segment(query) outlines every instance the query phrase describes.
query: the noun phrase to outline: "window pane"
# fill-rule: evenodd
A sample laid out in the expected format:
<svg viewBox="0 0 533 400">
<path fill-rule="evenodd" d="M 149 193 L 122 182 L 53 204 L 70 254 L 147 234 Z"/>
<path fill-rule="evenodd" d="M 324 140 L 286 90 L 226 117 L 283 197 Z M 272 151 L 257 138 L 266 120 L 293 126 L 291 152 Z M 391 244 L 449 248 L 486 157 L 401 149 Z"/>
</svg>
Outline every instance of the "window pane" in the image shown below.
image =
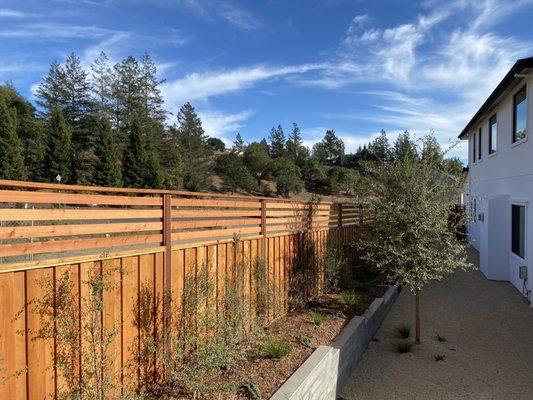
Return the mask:
<svg viewBox="0 0 533 400">
<path fill-rule="evenodd" d="M 482 133 L 481 128 L 479 128 L 478 137 L 478 150 L 479 154 L 478 155 L 478 160 L 481 160 L 482 156 Z"/>
<path fill-rule="evenodd" d="M 512 252 L 520 257 L 524 258 L 525 250 L 525 207 L 518 205 L 512 205 Z"/>
<path fill-rule="evenodd" d="M 514 102 L 514 128 L 513 141 L 517 141 L 522 139 L 526 137 L 527 131 L 526 125 L 527 115 L 527 106 L 526 89 L 525 87 L 521 90 L 515 95 Z"/>
<path fill-rule="evenodd" d="M 476 160 L 476 135 L 474 132 L 472 143 L 473 141 L 473 146 L 472 161 L 475 162 Z"/>
<path fill-rule="evenodd" d="M 492 153 L 496 152 L 497 148 L 497 121 L 496 116 L 493 116 L 490 121 L 489 134 L 489 152 Z"/>
</svg>

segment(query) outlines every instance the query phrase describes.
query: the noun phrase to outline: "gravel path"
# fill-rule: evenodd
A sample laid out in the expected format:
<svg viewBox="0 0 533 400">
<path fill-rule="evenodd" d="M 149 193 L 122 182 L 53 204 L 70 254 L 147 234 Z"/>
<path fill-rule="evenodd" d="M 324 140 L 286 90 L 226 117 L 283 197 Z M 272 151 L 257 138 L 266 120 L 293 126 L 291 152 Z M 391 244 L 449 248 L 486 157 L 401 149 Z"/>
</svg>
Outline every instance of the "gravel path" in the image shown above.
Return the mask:
<svg viewBox="0 0 533 400">
<path fill-rule="evenodd" d="M 414 333 L 414 298 L 406 289 L 402 292 L 376 336 L 378 341 L 372 343 L 344 388 L 341 398 L 347 400 L 386 400 L 390 399 L 429 400 L 437 399 L 510 400 L 533 399 L 533 312 L 519 293 L 510 283 L 489 281 L 478 270 L 458 273 L 447 282 L 433 284 L 422 292 L 421 300 L 422 314 L 422 344 L 415 347 L 412 353 L 400 354 L 393 351 L 394 328 L 403 323 L 410 323 Z M 439 363 L 433 359 L 436 354 L 445 354 L 445 361 Z M 445 343 L 438 342 L 434 337 L 438 334 L 448 339 Z M 476 258 L 477 254 L 472 253 L 472 259 Z"/>
</svg>

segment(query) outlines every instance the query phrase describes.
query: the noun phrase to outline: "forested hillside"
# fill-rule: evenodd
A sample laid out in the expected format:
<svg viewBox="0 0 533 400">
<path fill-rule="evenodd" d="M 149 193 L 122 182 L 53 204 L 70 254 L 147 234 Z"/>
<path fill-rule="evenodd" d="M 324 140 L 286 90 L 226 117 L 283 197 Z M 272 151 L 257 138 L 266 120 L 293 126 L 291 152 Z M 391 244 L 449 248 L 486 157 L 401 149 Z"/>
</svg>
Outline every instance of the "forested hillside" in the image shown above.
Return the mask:
<svg viewBox="0 0 533 400">
<path fill-rule="evenodd" d="M 131 56 L 111 66 L 106 55 L 102 52 L 87 71 L 75 54 L 69 55 L 63 64 L 53 63 L 36 90 L 34 104 L 21 96 L 10 82 L 0 87 L 0 178 L 7 179 L 55 182 L 59 174 L 62 183 L 150 188 L 184 189 L 194 191 L 218 190 L 258 194 L 288 196 L 304 191 L 325 194 L 354 194 L 363 186 L 364 174 L 361 167 L 365 161 L 383 162 L 410 154 L 421 158 L 441 153 L 428 148 L 421 154 L 414 154 L 413 140 L 407 131 L 391 145 L 384 131 L 368 145 L 358 149 L 355 154 L 346 154 L 343 141 L 331 129 L 325 132 L 323 140 L 310 149 L 304 146 L 299 126 L 294 122 L 287 135 L 281 125 L 272 128 L 266 139 L 248 144 L 238 132 L 232 147 L 228 149 L 220 139 L 206 136 L 199 117 L 190 103 L 185 103 L 175 117 L 166 111 L 155 64 L 149 55 L 145 54 L 139 59 Z M 462 164 L 456 159 L 441 160 L 443 168 L 454 174 L 461 174 Z M 432 146 L 438 149 L 438 143 L 433 139 Z"/>
</svg>

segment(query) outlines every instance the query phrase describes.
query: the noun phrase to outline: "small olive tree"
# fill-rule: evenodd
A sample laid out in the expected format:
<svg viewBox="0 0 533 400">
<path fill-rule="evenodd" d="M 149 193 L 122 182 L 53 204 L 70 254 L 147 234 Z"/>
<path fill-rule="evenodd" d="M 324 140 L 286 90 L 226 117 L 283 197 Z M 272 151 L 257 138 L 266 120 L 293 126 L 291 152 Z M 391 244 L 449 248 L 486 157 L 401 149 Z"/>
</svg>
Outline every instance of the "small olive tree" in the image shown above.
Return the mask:
<svg viewBox="0 0 533 400">
<path fill-rule="evenodd" d="M 433 136 L 428 136 L 411 145 L 418 151 L 406 156 L 395 158 L 385 163 L 369 163 L 365 167 L 369 189 L 372 194 L 370 198 L 374 220 L 369 232 L 362 236 L 360 243 L 364 259 L 378 267 L 390 283 L 407 286 L 414 294 L 416 305 L 416 343 L 420 343 L 420 292 L 428 282 L 442 280 L 458 269 L 465 269 L 471 266 L 466 259 L 466 246 L 456 238 L 454 230 L 449 228 L 449 214 L 459 197 L 461 181 L 446 173 L 442 163 L 443 153 Z"/>
</svg>

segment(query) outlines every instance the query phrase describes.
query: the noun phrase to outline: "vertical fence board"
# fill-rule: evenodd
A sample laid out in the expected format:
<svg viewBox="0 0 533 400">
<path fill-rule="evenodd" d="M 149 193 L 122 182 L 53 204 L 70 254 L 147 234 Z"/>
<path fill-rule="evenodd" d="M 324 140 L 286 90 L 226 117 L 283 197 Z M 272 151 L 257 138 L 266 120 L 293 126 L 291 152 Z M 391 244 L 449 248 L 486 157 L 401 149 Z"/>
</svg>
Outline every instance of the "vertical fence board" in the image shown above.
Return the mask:
<svg viewBox="0 0 533 400">
<path fill-rule="evenodd" d="M 30 309 L 27 315 L 27 328 L 29 337 L 28 344 L 28 382 L 29 392 L 28 396 L 30 400 L 41 400 L 50 396 L 55 391 L 54 380 L 53 362 L 52 349 L 53 343 L 39 339 L 36 336 L 41 324 L 40 316 L 32 312 L 33 302 L 43 298 L 45 294 L 42 284 L 43 281 L 53 282 L 53 267 L 47 269 L 27 271 L 27 284 L 28 300 Z"/>
</svg>

